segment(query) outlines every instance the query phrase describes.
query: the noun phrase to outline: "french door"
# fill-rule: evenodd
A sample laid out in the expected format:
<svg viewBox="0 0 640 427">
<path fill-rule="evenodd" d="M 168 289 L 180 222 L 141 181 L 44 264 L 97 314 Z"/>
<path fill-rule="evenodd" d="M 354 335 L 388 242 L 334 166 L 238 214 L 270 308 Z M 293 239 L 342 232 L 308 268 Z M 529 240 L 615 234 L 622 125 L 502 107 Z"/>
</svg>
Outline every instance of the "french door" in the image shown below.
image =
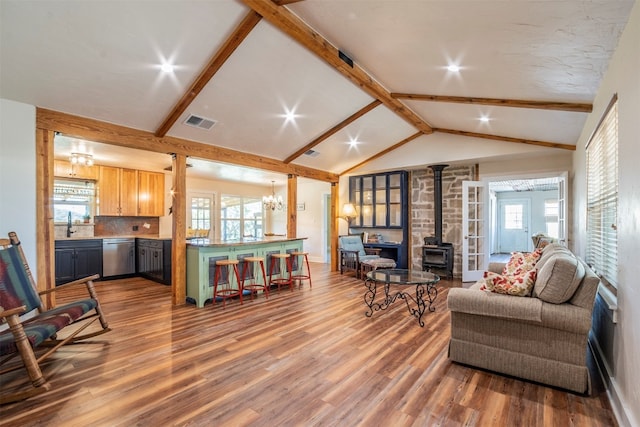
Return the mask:
<svg viewBox="0 0 640 427">
<path fill-rule="evenodd" d="M 463 233 L 462 246 L 462 281 L 466 282 L 479 280 L 488 265 L 488 260 L 489 254 L 487 240 L 487 199 L 487 187 L 485 183 L 474 181 L 463 181 L 463 214 L 462 229 Z"/>
</svg>

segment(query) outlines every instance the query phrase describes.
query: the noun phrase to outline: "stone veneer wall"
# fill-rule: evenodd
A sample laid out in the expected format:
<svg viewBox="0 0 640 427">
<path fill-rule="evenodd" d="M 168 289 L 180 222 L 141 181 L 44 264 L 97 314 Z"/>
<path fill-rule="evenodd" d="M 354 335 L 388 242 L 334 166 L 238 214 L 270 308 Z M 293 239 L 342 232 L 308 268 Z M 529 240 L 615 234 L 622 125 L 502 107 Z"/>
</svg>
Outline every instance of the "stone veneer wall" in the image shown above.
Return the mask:
<svg viewBox="0 0 640 427">
<path fill-rule="evenodd" d="M 410 208 L 411 228 L 410 232 L 411 256 L 411 268 L 422 270 L 422 247 L 424 243 L 424 237 L 435 235 L 434 209 L 434 178 L 432 169 L 428 168 L 423 170 L 415 170 L 411 172 L 410 181 L 411 204 Z M 476 174 L 476 166 L 449 166 L 442 171 L 442 195 L 443 241 L 453 243 L 454 249 L 454 277 L 461 277 L 462 223 L 462 181 L 473 180 Z"/>
</svg>

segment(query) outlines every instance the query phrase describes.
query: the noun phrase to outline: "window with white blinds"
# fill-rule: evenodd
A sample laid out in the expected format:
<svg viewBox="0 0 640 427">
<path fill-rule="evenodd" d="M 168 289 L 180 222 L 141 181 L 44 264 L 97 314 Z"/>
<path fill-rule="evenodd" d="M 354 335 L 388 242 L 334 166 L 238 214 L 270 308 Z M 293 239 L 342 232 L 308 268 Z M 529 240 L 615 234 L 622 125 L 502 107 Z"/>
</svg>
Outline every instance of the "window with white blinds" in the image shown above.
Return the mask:
<svg viewBox="0 0 640 427">
<path fill-rule="evenodd" d="M 604 279 L 613 286 L 617 286 L 617 216 L 618 194 L 618 117 L 617 96 L 614 96 L 611 102 L 588 144 L 586 149 L 587 161 L 587 263 Z"/>
</svg>

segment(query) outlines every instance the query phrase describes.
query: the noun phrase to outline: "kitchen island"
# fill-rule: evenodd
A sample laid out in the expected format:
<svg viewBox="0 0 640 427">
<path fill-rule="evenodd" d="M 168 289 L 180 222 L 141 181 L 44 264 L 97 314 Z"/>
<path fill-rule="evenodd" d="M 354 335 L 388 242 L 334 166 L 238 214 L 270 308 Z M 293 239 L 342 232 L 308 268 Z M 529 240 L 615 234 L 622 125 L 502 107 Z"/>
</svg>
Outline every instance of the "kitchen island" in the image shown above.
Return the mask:
<svg viewBox="0 0 640 427">
<path fill-rule="evenodd" d="M 192 239 L 187 241 L 187 302 L 195 303 L 198 308 L 204 307 L 205 303 L 213 299 L 213 282 L 215 262 L 219 260 L 236 259 L 241 262 L 245 257 L 258 256 L 264 258 L 265 269 L 268 275 L 272 254 L 302 251 L 304 238 L 289 238 L 282 236 L 273 236 L 262 239 L 248 238 L 230 241 L 216 241 L 208 239 Z M 260 283 L 262 279 L 261 274 L 256 275 L 253 263 L 244 278 L 255 278 Z M 298 260 L 293 258 L 293 272 L 299 271 L 300 266 Z M 278 265 L 278 269 L 274 271 L 274 277 L 280 277 L 280 269 Z"/>
</svg>

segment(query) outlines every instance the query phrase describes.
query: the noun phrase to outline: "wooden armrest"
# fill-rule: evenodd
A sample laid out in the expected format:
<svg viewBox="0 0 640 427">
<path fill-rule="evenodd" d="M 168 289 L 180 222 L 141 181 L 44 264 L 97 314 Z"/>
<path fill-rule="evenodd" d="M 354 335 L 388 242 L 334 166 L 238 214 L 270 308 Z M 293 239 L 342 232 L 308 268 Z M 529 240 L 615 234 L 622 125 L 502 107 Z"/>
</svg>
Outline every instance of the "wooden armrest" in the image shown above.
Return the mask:
<svg viewBox="0 0 640 427">
<path fill-rule="evenodd" d="M 43 295 L 51 293 L 56 291 L 64 286 L 72 286 L 81 284 L 85 284 L 88 282 L 99 279 L 100 275 L 96 274 L 95 275 L 89 276 L 70 282 L 58 285 L 54 288 L 38 292 L 39 295 Z"/>
<path fill-rule="evenodd" d="M 4 310 L 0 311 L 0 317 L 2 318 L 6 318 L 13 315 L 19 315 L 25 312 L 27 306 L 23 305 L 22 306 L 7 310 Z"/>
</svg>

